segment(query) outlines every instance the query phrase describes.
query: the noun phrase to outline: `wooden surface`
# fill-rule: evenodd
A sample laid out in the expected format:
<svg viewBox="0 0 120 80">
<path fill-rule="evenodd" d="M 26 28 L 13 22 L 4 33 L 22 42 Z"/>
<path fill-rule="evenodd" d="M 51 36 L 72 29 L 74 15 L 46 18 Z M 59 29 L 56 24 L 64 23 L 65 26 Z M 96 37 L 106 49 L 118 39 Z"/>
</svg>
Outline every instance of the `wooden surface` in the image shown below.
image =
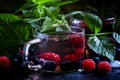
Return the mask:
<svg viewBox="0 0 120 80">
<path fill-rule="evenodd" d="M 20 70 L 13 69 L 13 70 L 6 71 L 5 73 L 0 73 L 0 80 L 120 80 L 120 69 L 113 69 L 111 73 L 110 71 L 110 74 L 106 75 L 98 75 L 94 73 L 85 73 L 77 72 L 63 73 L 59 74 L 49 73 L 35 72 L 26 72 L 22 70 L 18 69 Z"/>
</svg>

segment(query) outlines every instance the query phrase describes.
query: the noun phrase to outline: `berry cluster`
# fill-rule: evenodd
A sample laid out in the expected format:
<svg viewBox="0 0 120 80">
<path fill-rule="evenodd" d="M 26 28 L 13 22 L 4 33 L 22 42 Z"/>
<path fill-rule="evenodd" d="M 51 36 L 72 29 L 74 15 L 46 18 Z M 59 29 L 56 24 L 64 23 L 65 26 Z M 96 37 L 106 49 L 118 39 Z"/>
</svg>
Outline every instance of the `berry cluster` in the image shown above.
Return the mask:
<svg viewBox="0 0 120 80">
<path fill-rule="evenodd" d="M 112 69 L 110 63 L 109 65 L 108 61 L 104 61 L 96 62 L 92 59 L 85 59 L 84 61 L 83 59 L 82 66 L 82 67 L 84 71 L 85 72 L 89 73 L 95 71 L 99 74 L 105 75 L 110 73 Z"/>
<path fill-rule="evenodd" d="M 42 70 L 53 71 L 57 72 L 64 71 L 68 71 L 77 70 L 81 68 L 82 68 L 84 72 L 90 73 L 91 72 L 96 71 L 101 74 L 106 74 L 110 73 L 110 72 L 112 69 L 110 65 L 107 61 L 103 61 L 99 62 L 99 60 L 94 58 L 95 59 L 89 59 L 91 58 L 85 59 L 83 61 L 84 55 L 84 50 L 82 48 L 84 47 L 80 45 L 84 43 L 82 43 L 84 39 L 84 38 L 79 37 L 79 35 L 73 35 L 71 36 L 70 37 L 70 43 L 73 47 L 74 45 L 74 51 L 70 52 L 72 53 L 64 54 L 66 55 L 62 57 L 58 54 L 53 52 L 44 52 L 37 55 L 33 53 L 35 53 L 33 48 L 31 46 L 29 50 L 30 55 L 29 53 L 29 58 L 28 58 L 30 62 L 30 64 L 35 65 L 41 64 L 40 65 L 42 66 Z M 10 63 L 10 61 L 7 57 L 3 56 L 0 57 L 0 68 L 3 69 L 1 68 L 6 68 L 10 67 L 12 61 L 12 66 L 13 64 L 18 67 L 19 66 L 23 66 L 25 65 L 20 63 L 24 63 L 23 57 L 24 57 L 23 51 L 21 48 L 20 53 L 13 57 L 13 58 Z"/>
<path fill-rule="evenodd" d="M 59 55 L 55 53 L 51 52 L 44 52 L 46 53 L 42 53 L 38 55 L 39 60 L 40 59 L 44 59 L 45 60 L 43 64 L 41 65 L 43 65 L 42 69 L 47 70 L 53 71 L 57 70 L 57 71 L 59 70 L 55 68 L 58 68 L 58 65 L 60 70 L 59 71 L 61 70 L 62 71 L 69 71 L 74 70 L 79 68 L 80 64 L 79 62 L 73 54 L 69 54 L 64 57 L 62 62 L 61 59 Z"/>
<path fill-rule="evenodd" d="M 81 65 L 80 66 L 81 62 L 80 60 L 84 58 L 84 48 L 83 50 L 84 46 L 83 44 L 84 40 L 84 37 L 79 37 L 79 35 L 70 35 L 69 37 L 69 41 L 72 47 L 73 45 L 74 49 L 75 50 L 73 50 L 69 53 L 64 56 L 61 57 L 61 55 L 59 55 L 56 53 L 52 52 L 48 52 L 40 53 L 37 57 L 40 59 L 44 59 L 45 61 L 44 66 L 43 64 L 43 69 L 48 70 L 52 70 L 52 71 L 56 70 L 56 67 L 57 69 L 59 64 L 59 69 L 62 71 L 69 71 L 77 69 L 79 69 Z"/>
<path fill-rule="evenodd" d="M 58 72 L 63 71 L 67 71 L 76 70 L 80 68 L 82 68 L 85 73 L 90 73 L 95 71 L 96 72 L 100 74 L 105 75 L 110 73 L 112 69 L 110 63 L 109 65 L 108 61 L 96 61 L 96 59 L 94 59 L 88 58 L 81 61 L 80 60 L 76 60 L 74 55 L 70 54 L 71 55 L 66 55 L 63 59 L 62 63 L 61 60 L 61 59 L 59 55 L 51 52 L 47 52 L 45 53 L 39 54 L 38 57 L 35 57 L 31 60 L 36 64 L 41 64 L 42 66 L 42 68 L 43 70 L 52 71 Z M 11 63 L 10 59 L 7 59 L 9 58 L 5 56 L 1 56 L 0 59 L 0 69 L 4 69 L 3 70 L 7 69 L 11 67 Z M 16 61 L 16 62 L 18 61 L 22 61 L 21 58 L 23 58 L 19 56 L 19 58 L 17 55 L 17 61 L 15 59 L 14 62 Z"/>
</svg>

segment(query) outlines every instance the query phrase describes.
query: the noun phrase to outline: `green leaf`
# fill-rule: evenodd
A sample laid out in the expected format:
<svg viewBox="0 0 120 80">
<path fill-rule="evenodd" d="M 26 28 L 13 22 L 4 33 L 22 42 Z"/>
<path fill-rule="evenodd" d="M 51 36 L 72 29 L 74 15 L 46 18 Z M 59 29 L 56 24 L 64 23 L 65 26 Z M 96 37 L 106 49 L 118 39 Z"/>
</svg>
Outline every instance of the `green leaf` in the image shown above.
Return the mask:
<svg viewBox="0 0 120 80">
<path fill-rule="evenodd" d="M 52 7 L 45 7 L 46 16 L 51 17 L 58 17 L 60 10 L 60 8 L 59 7 L 55 7 L 51 6 Z"/>
<path fill-rule="evenodd" d="M 101 18 L 94 14 L 81 11 L 75 11 L 70 13 L 64 16 L 67 18 L 70 18 L 68 17 L 78 15 L 77 18 L 83 19 L 85 23 L 91 32 L 95 34 L 99 33 L 102 28 L 102 22 Z"/>
<path fill-rule="evenodd" d="M 26 23 L 32 23 L 37 22 L 41 20 L 44 20 L 46 18 L 44 17 L 40 18 L 23 18 L 22 20 Z"/>
<path fill-rule="evenodd" d="M 120 17 L 115 20 L 115 24 L 113 26 L 114 34 L 113 32 L 113 37 L 116 42 L 120 43 Z"/>
<path fill-rule="evenodd" d="M 30 29 L 31 31 L 30 26 L 30 25 L 23 23 L 19 22 L 16 22 L 12 23 L 8 26 L 0 26 L 1 27 L 0 32 L 0 51 L 4 52 L 5 51 L 6 53 L 6 50 L 10 52 L 14 52 L 13 53 L 17 51 L 11 51 L 12 49 L 16 49 L 17 48 L 18 50 L 19 46 L 19 45 L 23 45 L 25 41 L 27 41 L 32 33 L 31 33 Z"/>
<path fill-rule="evenodd" d="M 55 6 L 61 6 L 73 3 L 77 1 L 80 1 L 78 0 L 67 0 L 65 1 L 57 2 L 57 3 L 53 5 Z"/>
<path fill-rule="evenodd" d="M 116 19 L 115 20 L 115 24 L 113 26 L 113 30 L 120 35 L 120 17 Z"/>
<path fill-rule="evenodd" d="M 96 54 L 107 57 L 108 59 L 113 60 L 114 60 L 115 52 L 115 44 L 109 40 L 109 38 L 105 36 L 91 36 L 93 37 L 89 37 L 88 40 L 87 44 L 91 50 L 93 50 Z"/>
<path fill-rule="evenodd" d="M 7 30 L 9 29 L 2 29 L 5 31 L 0 31 L 0 35 L 1 33 L 0 38 L 0 52 L 3 52 L 1 54 L 5 52 L 9 52 L 7 53 L 12 55 L 18 52 L 19 47 L 25 43 L 26 40 L 27 42 L 29 35 L 30 37 L 30 33 L 27 28 L 29 26 L 22 25 L 21 23 L 20 26 L 16 26 L 19 28 L 14 28 L 14 32 L 13 29 Z M 16 25 L 18 25 L 17 23 Z M 22 27 L 24 26 L 24 28 Z"/>
<path fill-rule="evenodd" d="M 116 39 L 114 40 L 120 44 L 120 35 L 118 33 L 114 32 L 113 34 L 113 38 Z"/>
<path fill-rule="evenodd" d="M 16 11 L 13 13 L 16 13 L 23 10 L 30 10 L 34 8 L 35 7 L 39 7 L 46 6 L 47 3 L 50 3 L 48 4 L 55 2 L 62 1 L 60 0 L 27 0 L 29 1 L 22 6 Z"/>
<path fill-rule="evenodd" d="M 12 15 L 11 17 L 11 14 L 4 14 L 4 16 L 0 15 L 0 22 L 1 20 L 0 29 L 0 50 L 1 54 L 0 55 L 4 55 L 4 53 L 11 55 L 14 55 L 12 54 L 17 53 L 20 46 L 21 45 L 23 45 L 25 41 L 27 41 L 32 35 L 31 28 L 32 28 L 29 24 L 25 23 L 22 21 L 20 21 L 22 20 L 16 17 L 18 16 Z M 6 20 L 6 22 L 3 21 Z"/>
<path fill-rule="evenodd" d="M 72 16 L 79 15 L 77 17 L 83 18 L 84 13 L 83 15 L 83 13 L 85 12 L 81 11 L 76 11 L 69 13 L 65 15 L 65 18 L 68 18 Z"/>
<path fill-rule="evenodd" d="M 32 9 L 32 8 L 37 6 L 37 5 L 30 1 L 28 2 L 15 11 L 14 14 L 19 12 L 23 10 L 28 10 Z"/>
<path fill-rule="evenodd" d="M 102 21 L 97 15 L 90 13 L 84 13 L 83 20 L 84 18 L 84 21 L 89 29 L 90 29 L 91 32 L 95 34 L 99 33 L 102 28 Z"/>
<path fill-rule="evenodd" d="M 42 25 L 42 29 L 41 30 L 42 34 L 44 32 L 50 31 L 55 29 L 55 27 L 51 27 L 52 25 L 53 24 L 54 24 L 53 20 L 50 19 L 52 18 L 46 18 Z"/>
<path fill-rule="evenodd" d="M 31 34 L 32 34 L 31 29 L 32 31 L 32 26 L 31 28 L 30 24 L 25 23 L 21 21 L 17 22 L 15 22 L 11 24 L 11 26 L 12 30 L 11 31 L 13 30 L 14 34 L 16 34 L 14 37 L 20 40 L 24 41 L 28 40 Z M 18 26 L 18 24 L 19 24 L 19 25 Z M 15 27 L 14 28 L 14 26 L 15 26 Z"/>
<path fill-rule="evenodd" d="M 36 4 L 41 5 L 45 5 L 46 3 L 50 3 L 54 2 L 58 1 L 57 2 L 62 0 L 30 0 L 32 1 Z"/>
<path fill-rule="evenodd" d="M 12 14 L 0 14 L 0 24 L 4 24 L 2 23 L 7 24 L 8 24 L 12 23 L 16 21 L 19 21 L 21 19 L 19 17 Z"/>
<path fill-rule="evenodd" d="M 54 34 L 64 32 L 70 32 L 70 27 L 69 27 L 67 22 L 63 17 L 62 20 L 55 19 L 47 18 L 46 19 L 43 23 L 41 30 L 41 34 L 42 33 L 52 34 L 50 33 Z"/>
<path fill-rule="evenodd" d="M 36 6 L 30 9 L 24 9 L 22 10 L 23 16 L 23 17 L 30 18 L 38 18 L 46 16 L 45 15 L 45 11 L 44 7 L 46 6 Z"/>
</svg>

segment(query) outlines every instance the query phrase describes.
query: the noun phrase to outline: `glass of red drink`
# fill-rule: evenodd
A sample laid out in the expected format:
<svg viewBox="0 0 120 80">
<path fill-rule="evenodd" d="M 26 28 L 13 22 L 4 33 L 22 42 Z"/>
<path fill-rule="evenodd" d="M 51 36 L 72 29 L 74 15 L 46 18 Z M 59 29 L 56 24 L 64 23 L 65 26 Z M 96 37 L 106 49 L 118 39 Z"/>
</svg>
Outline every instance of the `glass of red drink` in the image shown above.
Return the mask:
<svg viewBox="0 0 120 80">
<path fill-rule="evenodd" d="M 67 60 L 69 60 L 73 62 L 76 62 L 84 58 L 85 41 L 85 30 L 82 28 L 77 27 L 73 26 L 71 26 L 71 31 L 66 33 L 62 33 L 62 32 L 58 34 L 40 34 L 36 35 L 35 39 L 32 40 L 26 43 L 24 47 L 24 51 L 25 59 L 24 57 L 26 65 L 29 65 L 29 67 L 34 67 L 38 68 L 38 67 L 41 68 L 41 66 L 37 66 L 31 65 L 28 63 L 30 62 L 28 58 L 29 58 L 29 47 L 33 44 L 35 44 L 35 56 L 36 54 L 38 58 L 39 54 L 41 57 L 41 54 L 46 53 L 54 53 L 58 55 L 59 57 L 56 62 L 57 62 L 57 65 L 61 65 L 59 64 Z M 52 56 L 51 54 L 51 56 L 47 54 L 47 55 L 43 57 L 48 60 L 52 60 L 55 59 L 56 61 L 55 56 L 55 55 Z M 49 57 L 46 57 L 47 56 Z M 55 58 L 52 58 L 53 57 Z"/>
</svg>

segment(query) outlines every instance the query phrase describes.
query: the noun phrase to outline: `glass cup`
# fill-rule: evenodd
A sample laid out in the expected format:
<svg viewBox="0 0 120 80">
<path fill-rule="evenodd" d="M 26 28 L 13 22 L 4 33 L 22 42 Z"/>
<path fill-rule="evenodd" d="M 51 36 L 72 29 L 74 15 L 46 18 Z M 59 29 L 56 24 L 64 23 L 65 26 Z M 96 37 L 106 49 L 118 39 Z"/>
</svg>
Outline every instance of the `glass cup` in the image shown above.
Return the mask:
<svg viewBox="0 0 120 80">
<path fill-rule="evenodd" d="M 34 69 L 36 70 L 41 69 L 42 66 L 38 64 L 39 65 L 32 65 L 28 62 L 30 62 L 29 59 L 30 55 L 29 57 L 29 47 L 34 44 L 35 44 L 35 55 L 38 55 L 43 53 L 50 52 L 58 54 L 60 57 L 60 63 L 64 61 L 65 56 L 69 55 L 73 55 L 76 58 L 75 61 L 78 61 L 84 58 L 85 41 L 85 30 L 82 28 L 77 27 L 73 26 L 69 26 L 71 27 L 71 32 L 69 33 L 53 34 L 39 34 L 34 37 L 36 38 L 26 43 L 24 47 L 24 60 L 26 65 L 29 66 L 30 69 Z"/>
</svg>

